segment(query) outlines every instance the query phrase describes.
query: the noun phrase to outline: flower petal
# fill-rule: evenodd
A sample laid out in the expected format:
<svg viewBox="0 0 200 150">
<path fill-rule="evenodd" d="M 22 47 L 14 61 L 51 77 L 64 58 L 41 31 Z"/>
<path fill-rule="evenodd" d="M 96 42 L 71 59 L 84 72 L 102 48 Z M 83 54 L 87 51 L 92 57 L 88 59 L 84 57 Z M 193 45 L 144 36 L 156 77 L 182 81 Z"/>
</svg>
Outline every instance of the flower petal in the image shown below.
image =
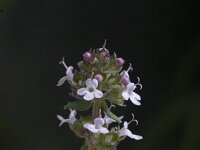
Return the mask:
<svg viewBox="0 0 200 150">
<path fill-rule="evenodd" d="M 87 94 L 85 93 L 89 93 L 88 92 L 87 88 L 80 88 L 82 89 L 78 89 L 77 94 L 81 96 Z"/>
<path fill-rule="evenodd" d="M 95 79 L 93 79 L 92 82 L 94 85 L 96 89 L 98 86 L 98 81 Z"/>
<path fill-rule="evenodd" d="M 72 81 L 72 80 L 74 76 L 74 75 L 71 71 L 68 75 L 67 73 L 67 79 L 68 81 Z"/>
<path fill-rule="evenodd" d="M 83 127 L 89 130 L 94 133 L 97 133 L 98 131 L 99 130 L 94 128 L 96 127 L 94 125 L 90 123 L 87 123 L 83 125 Z"/>
<path fill-rule="evenodd" d="M 120 129 L 119 132 L 119 136 L 127 136 L 126 131 L 126 129 L 124 127 Z"/>
<path fill-rule="evenodd" d="M 141 103 L 135 99 L 134 95 L 131 95 L 130 98 L 131 102 L 136 105 L 138 106 L 142 104 Z"/>
<path fill-rule="evenodd" d="M 87 87 L 91 86 L 92 82 L 91 78 L 90 78 L 86 80 L 86 85 Z"/>
<path fill-rule="evenodd" d="M 101 91 L 96 89 L 94 92 L 94 96 L 97 98 L 99 98 L 103 97 L 103 92 Z"/>
<path fill-rule="evenodd" d="M 135 84 L 130 82 L 127 86 L 127 90 L 131 92 L 134 90 L 135 90 L 136 86 Z"/>
<path fill-rule="evenodd" d="M 134 136 L 130 130 L 128 129 L 126 129 L 125 133 L 127 133 L 125 134 L 131 138 L 135 137 Z"/>
<path fill-rule="evenodd" d="M 125 129 L 129 128 L 128 127 L 128 124 L 125 120 L 124 124 L 123 124 Z"/>
<path fill-rule="evenodd" d="M 125 90 L 126 91 L 122 92 L 122 97 L 126 100 L 128 100 L 130 97 L 127 91 Z"/>
<path fill-rule="evenodd" d="M 83 98 L 86 100 L 90 101 L 90 100 L 94 99 L 94 94 L 90 92 L 87 92 Z"/>
<path fill-rule="evenodd" d="M 132 93 L 136 100 L 141 100 L 140 94 L 139 96 L 138 94 L 134 92 Z"/>
<path fill-rule="evenodd" d="M 75 124 L 73 123 L 77 120 L 76 119 L 75 117 L 71 117 L 73 118 L 66 119 L 66 123 L 67 122 L 70 124 Z"/>
<path fill-rule="evenodd" d="M 105 122 L 103 118 L 97 118 L 94 120 L 94 124 L 96 129 L 100 129 L 103 125 Z"/>
<path fill-rule="evenodd" d="M 103 134 L 105 134 L 109 133 L 109 130 L 107 128 L 103 127 L 99 129 L 99 132 Z"/>
<path fill-rule="evenodd" d="M 66 74 L 72 73 L 73 67 L 71 66 L 69 66 L 66 71 Z"/>
<path fill-rule="evenodd" d="M 70 113 L 69 118 L 75 118 L 76 114 L 77 114 L 76 110 L 72 110 Z"/>
<path fill-rule="evenodd" d="M 144 138 L 143 137 L 139 135 L 132 134 L 131 137 L 132 138 L 136 140 L 140 140 Z"/>
<path fill-rule="evenodd" d="M 62 77 L 59 81 L 58 80 L 57 86 L 61 86 L 63 84 L 65 84 L 63 83 L 67 80 L 67 76 Z"/>
</svg>

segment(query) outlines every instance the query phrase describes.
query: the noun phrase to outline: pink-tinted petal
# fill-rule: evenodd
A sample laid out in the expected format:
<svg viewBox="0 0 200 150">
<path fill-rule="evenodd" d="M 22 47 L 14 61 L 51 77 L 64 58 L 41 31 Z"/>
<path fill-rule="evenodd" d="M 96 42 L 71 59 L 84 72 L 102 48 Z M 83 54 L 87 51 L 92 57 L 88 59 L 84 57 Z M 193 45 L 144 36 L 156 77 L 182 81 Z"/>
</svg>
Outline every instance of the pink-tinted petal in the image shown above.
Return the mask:
<svg viewBox="0 0 200 150">
<path fill-rule="evenodd" d="M 82 88 L 78 90 L 77 93 L 77 94 L 81 96 L 87 94 L 85 93 L 89 93 L 88 92 L 87 88 Z"/>
</svg>

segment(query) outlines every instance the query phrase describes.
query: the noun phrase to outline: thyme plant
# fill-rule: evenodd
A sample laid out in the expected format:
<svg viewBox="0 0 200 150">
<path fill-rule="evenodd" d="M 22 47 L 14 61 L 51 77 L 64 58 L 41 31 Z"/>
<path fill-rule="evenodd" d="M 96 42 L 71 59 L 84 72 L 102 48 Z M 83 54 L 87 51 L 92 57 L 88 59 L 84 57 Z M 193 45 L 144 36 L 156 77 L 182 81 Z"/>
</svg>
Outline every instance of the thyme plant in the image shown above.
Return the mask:
<svg viewBox="0 0 200 150">
<path fill-rule="evenodd" d="M 115 53 L 111 55 L 106 47 L 106 39 L 102 48 L 98 48 L 84 53 L 83 56 L 83 61 L 78 62 L 78 68 L 77 70 L 70 66 L 66 66 L 64 57 L 60 63 L 66 68 L 66 75 L 59 80 L 57 86 L 60 86 L 67 82 L 71 88 L 71 91 L 70 95 L 75 99 L 64 106 L 65 110 L 69 109 L 70 111 L 69 118 L 66 119 L 59 115 L 56 116 L 60 121 L 59 127 L 65 123 L 68 123 L 71 130 L 79 137 L 84 139 L 85 141 L 80 150 L 116 150 L 118 144 L 127 137 L 137 140 L 141 140 L 143 138 L 142 136 L 133 134 L 128 128 L 129 124 L 134 121 L 138 125 L 138 121 L 135 119 L 132 113 L 132 119 L 128 122 L 123 120 L 124 116 L 119 116 L 112 112 L 113 107 L 115 108 L 117 106 L 126 107 L 125 101 L 130 100 L 133 104 L 138 106 L 142 104 L 140 103 L 141 97 L 136 93 L 134 91 L 137 87 L 142 88 L 139 77 L 137 77 L 138 81 L 137 83 L 131 82 L 129 76 L 129 72 L 133 70 L 131 63 L 127 70 L 123 70 L 123 66 L 125 62 L 122 58 L 117 57 Z M 76 113 L 81 111 L 85 111 L 89 114 L 84 116 L 80 114 L 78 118 Z"/>
</svg>

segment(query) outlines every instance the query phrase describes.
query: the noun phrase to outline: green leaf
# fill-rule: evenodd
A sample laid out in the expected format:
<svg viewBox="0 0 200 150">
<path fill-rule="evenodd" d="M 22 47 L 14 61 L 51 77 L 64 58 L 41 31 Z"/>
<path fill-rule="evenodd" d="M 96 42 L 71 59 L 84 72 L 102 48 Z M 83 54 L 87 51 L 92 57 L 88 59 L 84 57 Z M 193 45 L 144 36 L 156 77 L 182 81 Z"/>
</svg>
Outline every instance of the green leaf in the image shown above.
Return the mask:
<svg viewBox="0 0 200 150">
<path fill-rule="evenodd" d="M 87 144 L 85 144 L 81 146 L 80 150 L 88 150 L 88 148 Z"/>
<path fill-rule="evenodd" d="M 64 110 L 69 109 L 74 109 L 78 111 L 83 111 L 87 110 L 91 107 L 92 103 L 89 101 L 81 100 L 77 100 L 79 101 L 70 102 L 66 105 L 64 106 Z"/>
<path fill-rule="evenodd" d="M 108 116 L 109 117 L 113 119 L 119 123 L 121 122 L 121 121 L 118 116 L 117 116 L 109 110 L 107 105 L 106 102 L 102 104 L 102 107 L 104 111 L 105 111 Z"/>
</svg>

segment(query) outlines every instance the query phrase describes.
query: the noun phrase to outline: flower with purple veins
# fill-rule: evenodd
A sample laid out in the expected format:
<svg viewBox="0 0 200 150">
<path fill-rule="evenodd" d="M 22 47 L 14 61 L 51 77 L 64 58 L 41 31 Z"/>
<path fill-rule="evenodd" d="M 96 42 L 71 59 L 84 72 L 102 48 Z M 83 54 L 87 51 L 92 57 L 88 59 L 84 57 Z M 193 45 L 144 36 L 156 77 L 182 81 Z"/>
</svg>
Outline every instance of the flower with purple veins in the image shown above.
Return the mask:
<svg viewBox="0 0 200 150">
<path fill-rule="evenodd" d="M 83 125 L 83 127 L 94 133 L 100 133 L 105 134 L 109 133 L 109 130 L 106 128 L 102 126 L 106 123 L 105 122 L 104 120 L 100 115 L 98 118 L 94 119 L 94 124 L 90 123 L 87 123 Z"/>
<path fill-rule="evenodd" d="M 78 89 L 77 94 L 81 96 L 85 95 L 84 96 L 83 98 L 88 101 L 93 100 L 95 98 L 99 98 L 103 97 L 103 92 L 97 89 L 98 85 L 98 81 L 96 79 L 92 79 L 90 78 L 86 80 L 86 88 L 84 88 Z"/>
</svg>

